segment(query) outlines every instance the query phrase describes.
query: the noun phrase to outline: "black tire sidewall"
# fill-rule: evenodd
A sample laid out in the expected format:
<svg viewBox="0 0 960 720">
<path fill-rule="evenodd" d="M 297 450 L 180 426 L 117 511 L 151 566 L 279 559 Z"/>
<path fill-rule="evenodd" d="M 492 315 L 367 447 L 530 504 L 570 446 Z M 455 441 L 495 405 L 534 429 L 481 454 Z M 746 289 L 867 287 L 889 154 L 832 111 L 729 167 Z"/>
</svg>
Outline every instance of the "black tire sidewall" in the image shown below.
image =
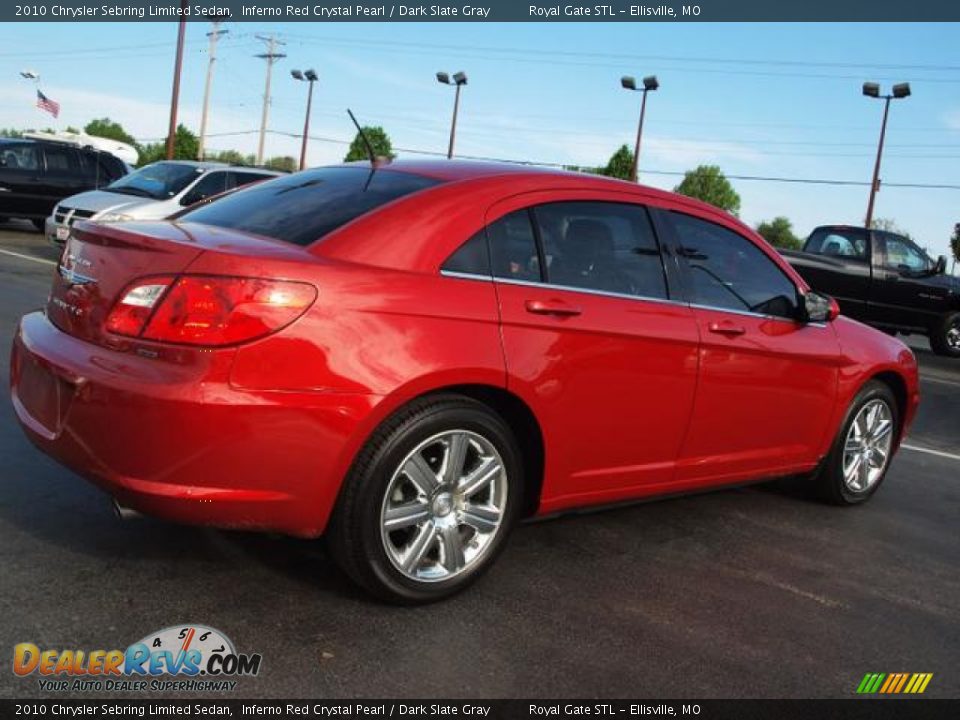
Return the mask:
<svg viewBox="0 0 960 720">
<path fill-rule="evenodd" d="M 517 519 L 522 499 L 523 466 L 513 435 L 500 418 L 477 403 L 467 400 L 459 403 L 455 401 L 440 404 L 402 424 L 390 433 L 358 478 L 361 488 L 355 510 L 355 527 L 359 536 L 353 539 L 361 543 L 362 555 L 378 594 L 394 601 L 416 603 L 440 599 L 460 591 L 479 577 L 496 559 Z M 469 430 L 483 436 L 495 446 L 503 461 L 508 480 L 507 502 L 501 527 L 485 554 L 474 568 L 448 580 L 418 582 L 404 576 L 389 559 L 381 537 L 380 516 L 384 495 L 394 472 L 406 455 L 427 438 L 451 429 Z"/>
<path fill-rule="evenodd" d="M 947 342 L 947 333 L 952 325 L 960 320 L 960 312 L 951 312 L 944 315 L 933 331 L 930 336 L 931 347 L 936 354 L 943 356 L 955 358 L 960 358 L 960 350 L 953 350 Z"/>
<path fill-rule="evenodd" d="M 824 488 L 830 499 L 841 504 L 851 505 L 863 503 L 873 495 L 884 481 L 892 460 L 900 425 L 899 410 L 893 393 L 886 384 L 876 381 L 870 381 L 858 392 L 848 410 L 830 453 L 824 475 L 827 486 Z M 875 399 L 883 400 L 890 410 L 893 421 L 891 446 L 887 461 L 882 474 L 872 486 L 861 492 L 856 492 L 849 489 L 844 481 L 843 468 L 843 457 L 846 438 L 851 425 L 864 405 Z"/>
</svg>

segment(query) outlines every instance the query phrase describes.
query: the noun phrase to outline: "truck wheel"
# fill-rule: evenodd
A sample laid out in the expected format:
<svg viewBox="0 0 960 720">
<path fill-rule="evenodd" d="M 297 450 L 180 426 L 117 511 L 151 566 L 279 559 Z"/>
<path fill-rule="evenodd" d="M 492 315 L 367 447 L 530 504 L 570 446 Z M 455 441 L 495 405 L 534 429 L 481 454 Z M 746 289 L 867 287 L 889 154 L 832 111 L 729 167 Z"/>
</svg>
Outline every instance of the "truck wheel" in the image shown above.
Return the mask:
<svg viewBox="0 0 960 720">
<path fill-rule="evenodd" d="M 953 312 L 945 315 L 932 330 L 929 337 L 932 349 L 936 354 L 960 359 L 960 312 Z"/>
<path fill-rule="evenodd" d="M 888 385 L 873 379 L 865 385 L 852 401 L 831 449 L 815 479 L 820 496 L 831 504 L 852 505 L 864 502 L 875 492 L 883 480 L 890 463 L 899 426 L 899 420 L 896 401 Z"/>
</svg>

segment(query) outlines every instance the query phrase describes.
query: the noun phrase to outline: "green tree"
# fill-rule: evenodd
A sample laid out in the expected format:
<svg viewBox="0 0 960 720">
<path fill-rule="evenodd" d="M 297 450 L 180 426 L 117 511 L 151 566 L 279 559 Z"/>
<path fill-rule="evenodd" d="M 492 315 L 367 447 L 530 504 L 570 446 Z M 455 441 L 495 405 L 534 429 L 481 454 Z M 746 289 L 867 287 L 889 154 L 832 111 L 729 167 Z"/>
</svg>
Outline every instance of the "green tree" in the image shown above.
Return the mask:
<svg viewBox="0 0 960 720">
<path fill-rule="evenodd" d="M 597 170 L 598 174 L 630 181 L 634 154 L 625 143 L 611 157 L 606 166 Z"/>
<path fill-rule="evenodd" d="M 241 166 L 252 166 L 255 162 L 255 158 L 252 154 L 248 155 L 244 155 L 238 151 L 230 149 L 231 150 L 215 151 L 206 153 L 206 159 L 210 161 L 228 163 L 226 164 Z"/>
<path fill-rule="evenodd" d="M 108 117 L 103 117 L 89 122 L 84 128 L 84 132 L 89 135 L 111 139 L 135 146 L 137 145 L 135 138 L 124 130 L 124 129 L 119 123 L 111 121 Z"/>
<path fill-rule="evenodd" d="M 674 188 L 675 192 L 701 200 L 735 215 L 739 214 L 741 202 L 740 197 L 718 167 L 713 165 L 702 165 L 686 173 L 682 182 Z"/>
<path fill-rule="evenodd" d="M 11 128 L 0 128 L 0 137 L 9 138 L 22 138 L 22 131 Z"/>
<path fill-rule="evenodd" d="M 276 156 L 270 158 L 265 161 L 265 167 L 275 170 L 290 172 L 295 172 L 298 168 L 297 160 L 291 156 Z"/>
<path fill-rule="evenodd" d="M 764 221 L 757 225 L 757 232 L 773 246 L 790 250 L 797 250 L 801 248 L 802 244 L 801 240 L 793 233 L 792 225 L 788 218 L 782 216 L 778 216 L 770 221 Z"/>
<path fill-rule="evenodd" d="M 179 124 L 176 130 L 174 141 L 174 159 L 187 160 L 194 160 L 198 153 L 198 138 L 183 125 Z M 150 143 L 140 149 L 140 166 L 166 159 L 166 142 Z"/>
<path fill-rule="evenodd" d="M 888 218 L 874 218 L 871 223 L 871 228 L 896 234 L 912 240 L 913 239 L 910 233 L 898 226 L 895 220 Z"/>
<path fill-rule="evenodd" d="M 363 126 L 363 131 L 373 148 L 376 158 L 383 158 L 392 159 L 396 156 L 392 149 L 392 143 L 383 128 L 379 126 Z M 369 160 L 369 154 L 360 133 L 356 134 L 343 161 Z"/>
</svg>

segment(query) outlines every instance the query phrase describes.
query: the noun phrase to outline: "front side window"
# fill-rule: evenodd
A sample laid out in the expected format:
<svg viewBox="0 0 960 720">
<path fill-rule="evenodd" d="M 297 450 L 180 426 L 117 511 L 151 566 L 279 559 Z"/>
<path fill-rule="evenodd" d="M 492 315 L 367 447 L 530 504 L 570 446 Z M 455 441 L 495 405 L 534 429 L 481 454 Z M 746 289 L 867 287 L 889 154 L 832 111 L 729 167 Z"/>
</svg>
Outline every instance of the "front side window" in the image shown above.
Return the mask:
<svg viewBox="0 0 960 720">
<path fill-rule="evenodd" d="M 885 266 L 892 269 L 914 272 L 923 272 L 930 268 L 931 262 L 924 253 L 906 238 L 887 234 L 880 236 L 885 246 Z"/>
<path fill-rule="evenodd" d="M 64 147 L 54 147 L 50 146 L 45 148 L 46 165 L 48 173 L 59 174 L 75 174 L 80 172 L 79 160 L 76 152 L 72 149 Z"/>
<path fill-rule="evenodd" d="M 819 228 L 814 231 L 805 247 L 807 252 L 867 263 L 869 259 L 869 255 L 866 230 L 854 228 Z"/>
<path fill-rule="evenodd" d="M 439 184 L 438 180 L 408 173 L 359 167 L 326 167 L 283 176 L 247 187 L 208 204 L 190 210 L 177 218 L 183 222 L 193 222 L 255 234 L 304 246 L 312 243 L 345 224 L 396 199 Z"/>
<path fill-rule="evenodd" d="M 658 244 L 646 209 L 640 206 L 608 202 L 559 202 L 536 206 L 534 213 L 542 243 L 548 282 L 555 285 L 628 295 L 663 299 L 667 297 L 667 287 Z"/>
<path fill-rule="evenodd" d="M 227 172 L 213 171 L 206 174 L 182 197 L 180 203 L 185 207 L 223 192 L 227 189 Z"/>
<path fill-rule="evenodd" d="M 796 286 L 770 258 L 752 242 L 738 234 L 719 225 L 684 214 L 673 212 L 669 214 L 679 245 L 678 252 L 688 270 L 690 301 L 702 306 L 790 318 L 797 317 L 799 300 Z"/>
</svg>

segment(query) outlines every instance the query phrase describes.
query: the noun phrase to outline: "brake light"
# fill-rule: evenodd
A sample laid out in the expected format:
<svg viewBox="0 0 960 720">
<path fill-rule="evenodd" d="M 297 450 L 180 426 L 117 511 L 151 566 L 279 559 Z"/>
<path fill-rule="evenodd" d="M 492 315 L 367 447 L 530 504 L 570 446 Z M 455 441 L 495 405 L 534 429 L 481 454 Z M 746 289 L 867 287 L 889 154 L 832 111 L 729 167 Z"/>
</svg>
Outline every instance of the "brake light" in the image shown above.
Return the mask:
<svg viewBox="0 0 960 720">
<path fill-rule="evenodd" d="M 250 278 L 189 275 L 176 278 L 148 278 L 131 285 L 114 307 L 106 322 L 107 329 L 117 334 L 163 342 L 210 346 L 217 346 L 249 341 L 277 331 L 295 320 L 307 310 L 316 298 L 316 289 L 307 283 Z"/>
</svg>

